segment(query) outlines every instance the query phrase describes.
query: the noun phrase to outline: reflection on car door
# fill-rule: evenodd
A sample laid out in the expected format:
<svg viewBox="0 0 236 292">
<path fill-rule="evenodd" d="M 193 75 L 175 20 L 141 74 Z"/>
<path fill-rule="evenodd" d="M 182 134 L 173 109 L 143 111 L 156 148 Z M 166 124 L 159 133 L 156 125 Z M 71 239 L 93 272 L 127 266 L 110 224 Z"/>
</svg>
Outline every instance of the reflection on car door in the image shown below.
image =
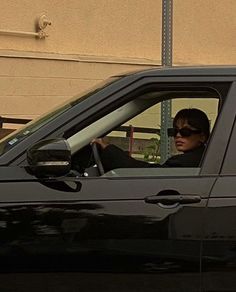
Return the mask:
<svg viewBox="0 0 236 292">
<path fill-rule="evenodd" d="M 230 191 L 235 190 L 236 186 L 235 177 L 225 177 L 218 179 L 213 189 L 206 212 L 206 222 L 204 230 L 203 255 L 202 265 L 203 269 L 203 277 L 204 291 L 236 291 L 236 280 L 235 276 L 236 272 L 236 230 L 235 226 L 236 218 L 236 200 L 234 192 Z"/>
<path fill-rule="evenodd" d="M 55 187 L 55 183 L 43 183 L 35 180 L 22 182 L 6 182 L 0 185 L 1 196 L 7 198 L 7 202 L 0 205 L 1 237 L 1 270 L 19 270 L 35 270 L 46 271 L 51 270 L 114 273 L 136 273 L 129 280 L 132 287 L 143 285 L 143 289 L 149 290 L 145 283 L 149 283 L 150 287 L 162 288 L 166 291 L 198 291 L 200 286 L 200 252 L 202 232 L 203 212 L 206 205 L 206 199 L 213 184 L 214 178 L 188 177 L 116 178 L 75 178 L 72 183 L 81 184 L 80 190 L 73 189 L 73 186 L 63 187 L 64 182 L 60 182 L 60 187 Z M 159 203 L 155 201 L 158 196 L 166 196 L 169 200 L 171 196 L 180 197 L 179 203 L 164 200 Z"/>
<path fill-rule="evenodd" d="M 236 186 L 236 178 L 235 174 L 236 168 L 235 162 L 236 132 L 235 124 L 231 135 L 230 142 L 228 146 L 220 176 L 218 178 L 211 192 L 206 213 L 206 222 L 204 230 L 203 255 L 203 261 L 202 265 L 203 269 L 203 277 L 204 291 L 236 291 L 236 229 L 235 225 L 236 219 L 236 196 L 235 192 Z"/>
</svg>

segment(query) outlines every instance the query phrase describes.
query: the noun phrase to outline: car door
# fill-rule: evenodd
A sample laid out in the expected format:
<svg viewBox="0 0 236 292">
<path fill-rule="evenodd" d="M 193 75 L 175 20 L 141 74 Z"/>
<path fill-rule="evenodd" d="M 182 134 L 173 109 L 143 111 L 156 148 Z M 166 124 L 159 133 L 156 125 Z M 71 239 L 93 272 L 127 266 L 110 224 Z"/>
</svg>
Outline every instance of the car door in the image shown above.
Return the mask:
<svg viewBox="0 0 236 292">
<path fill-rule="evenodd" d="M 217 129 L 221 129 L 221 144 L 217 143 L 217 137 L 213 136 L 201 168 L 164 170 L 158 173 L 147 173 L 142 169 L 135 173 L 124 173 L 118 176 L 88 177 L 75 177 L 55 179 L 38 179 L 28 172 L 27 167 L 2 166 L 0 175 L 1 213 L 1 269 L 11 271 L 80 271 L 83 278 L 85 272 L 99 272 L 103 280 L 103 290 L 107 288 L 111 291 L 122 287 L 128 291 L 148 290 L 173 291 L 199 291 L 200 287 L 201 251 L 205 210 L 208 198 L 219 170 L 220 164 L 223 159 L 229 133 L 222 126 L 229 120 L 232 125 L 231 115 L 222 115 L 221 123 L 217 123 Z M 110 281 L 107 273 L 120 276 Z M 212 160 L 212 153 L 218 153 L 217 160 Z M 88 291 L 95 284 L 91 281 L 87 285 Z"/>
<path fill-rule="evenodd" d="M 205 168 L 185 169 L 156 169 L 150 170 L 140 169 L 113 176 L 107 174 L 101 177 L 69 177 L 58 180 L 52 179 L 38 179 L 27 172 L 27 168 L 21 167 L 2 167 L 0 182 L 1 203 L 0 207 L 1 221 L 1 270 L 10 272 L 17 271 L 58 271 L 83 272 L 80 276 L 84 278 L 84 272 L 98 272 L 103 276 L 103 287 L 112 291 L 125 281 L 127 290 L 143 289 L 153 291 L 154 288 L 166 291 L 200 291 L 200 264 L 201 246 L 204 218 L 204 212 L 209 194 L 215 181 L 215 176 L 203 175 Z M 209 172 L 212 165 L 208 157 L 211 153 L 206 153 L 205 161 Z M 115 281 L 108 281 L 107 273 L 120 276 Z M 214 150 L 219 152 L 218 145 L 213 142 Z M 91 281 L 88 285 L 88 291 L 95 284 Z"/>
<path fill-rule="evenodd" d="M 236 183 L 235 170 L 236 172 L 235 162 L 236 132 L 235 121 L 232 127 L 225 127 L 226 130 L 231 132 L 231 135 L 228 144 L 227 150 L 221 172 L 216 181 L 212 190 L 206 210 L 204 230 L 203 255 L 202 253 L 203 260 L 202 264 L 203 278 L 203 285 L 204 291 L 236 291 L 236 281 L 235 277 L 236 273 L 236 230 L 235 226 L 236 218 L 236 194 L 235 196 Z M 231 103 L 231 109 L 227 108 L 226 114 L 232 116 L 235 120 L 235 103 Z M 235 82 L 231 89 L 232 97 L 233 95 L 235 98 L 236 90 Z M 221 135 L 219 135 L 219 139 L 221 139 Z"/>
<path fill-rule="evenodd" d="M 1 226 L 1 270 L 10 272 L 17 271 L 63 271 L 102 272 L 106 284 L 106 273 L 119 273 L 126 279 L 128 272 L 133 274 L 128 283 L 133 289 L 142 287 L 149 291 L 146 285 L 150 285 L 150 289 L 165 289 L 165 291 L 196 291 L 200 284 L 200 254 L 203 213 L 210 190 L 214 182 L 214 178 L 203 178 L 198 175 L 180 175 L 159 177 L 144 177 L 98 178 L 83 178 L 60 182 L 60 186 L 51 181 L 37 181 L 26 174 L 23 168 L 19 174 L 20 183 L 9 176 L 1 179 L 1 202 L 0 206 Z M 175 197 L 175 202 L 158 201 L 160 196 Z M 109 285 L 118 286 L 117 282 Z M 143 278 L 140 282 L 140 272 Z M 79 185 L 79 189 L 73 185 Z"/>
</svg>

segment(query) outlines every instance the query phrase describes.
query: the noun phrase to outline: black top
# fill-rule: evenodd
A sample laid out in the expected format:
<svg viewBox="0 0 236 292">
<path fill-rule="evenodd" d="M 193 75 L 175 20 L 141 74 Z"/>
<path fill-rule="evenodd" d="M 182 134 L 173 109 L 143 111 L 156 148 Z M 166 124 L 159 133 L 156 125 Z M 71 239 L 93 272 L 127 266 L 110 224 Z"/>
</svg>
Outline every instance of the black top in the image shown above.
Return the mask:
<svg viewBox="0 0 236 292">
<path fill-rule="evenodd" d="M 107 171 L 118 168 L 136 168 L 159 167 L 198 167 L 201 161 L 202 156 L 206 146 L 201 146 L 193 150 L 177 155 L 170 157 L 163 165 L 157 164 L 151 164 L 147 162 L 143 161 L 137 160 L 131 157 L 125 152 L 116 146 L 111 144 L 102 150 L 101 157 L 102 163 L 105 171 Z"/>
</svg>

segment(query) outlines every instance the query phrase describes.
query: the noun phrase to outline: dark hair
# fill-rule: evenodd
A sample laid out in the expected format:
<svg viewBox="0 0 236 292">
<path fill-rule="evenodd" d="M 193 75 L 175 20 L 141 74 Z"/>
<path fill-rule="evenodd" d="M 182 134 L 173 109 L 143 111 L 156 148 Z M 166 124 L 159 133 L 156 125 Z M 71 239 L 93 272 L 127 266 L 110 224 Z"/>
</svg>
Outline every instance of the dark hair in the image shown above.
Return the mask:
<svg viewBox="0 0 236 292">
<path fill-rule="evenodd" d="M 185 121 L 191 126 L 196 129 L 198 129 L 202 131 L 206 136 L 206 140 L 208 140 L 210 133 L 210 124 L 207 115 L 202 111 L 198 109 L 194 108 L 191 108 L 187 109 L 183 109 L 178 112 L 175 117 L 173 121 L 173 126 L 176 127 L 177 123 L 177 121 L 181 120 Z"/>
</svg>

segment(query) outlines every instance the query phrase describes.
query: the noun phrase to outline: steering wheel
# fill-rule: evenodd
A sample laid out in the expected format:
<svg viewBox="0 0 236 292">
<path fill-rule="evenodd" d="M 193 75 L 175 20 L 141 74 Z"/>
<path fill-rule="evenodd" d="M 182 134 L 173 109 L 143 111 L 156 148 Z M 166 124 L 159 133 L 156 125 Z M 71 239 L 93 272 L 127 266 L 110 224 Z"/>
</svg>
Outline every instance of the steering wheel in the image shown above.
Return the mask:
<svg viewBox="0 0 236 292">
<path fill-rule="evenodd" d="M 93 156 L 98 169 L 100 175 L 103 175 L 105 173 L 104 170 L 101 160 L 100 155 L 98 149 L 98 145 L 95 143 L 93 143 L 91 144 Z"/>
</svg>

